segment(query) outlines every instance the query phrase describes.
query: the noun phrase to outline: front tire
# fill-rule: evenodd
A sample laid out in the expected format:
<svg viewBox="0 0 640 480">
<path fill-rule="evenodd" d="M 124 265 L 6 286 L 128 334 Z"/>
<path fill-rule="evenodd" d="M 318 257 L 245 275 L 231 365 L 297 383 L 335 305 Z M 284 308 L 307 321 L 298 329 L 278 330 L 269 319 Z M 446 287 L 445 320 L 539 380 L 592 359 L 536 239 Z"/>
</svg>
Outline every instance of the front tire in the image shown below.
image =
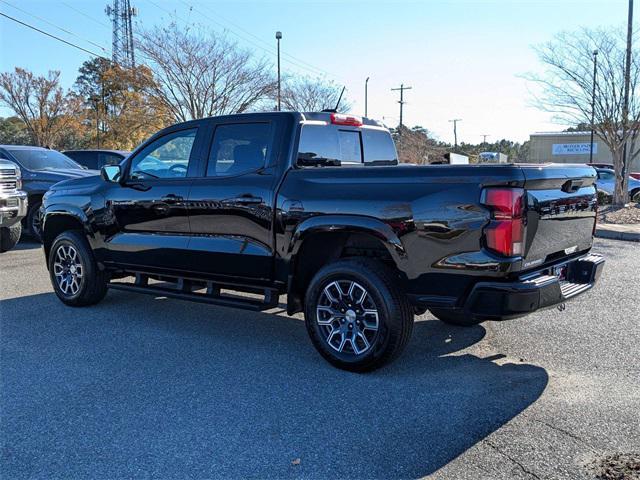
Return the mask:
<svg viewBox="0 0 640 480">
<path fill-rule="evenodd" d="M 40 212 L 41 202 L 35 202 L 29 209 L 27 216 L 27 226 L 30 234 L 37 242 L 42 243 L 42 217 Z"/>
<path fill-rule="evenodd" d="M 49 269 L 50 277 L 55 293 L 62 302 L 70 306 L 84 306 L 96 304 L 103 299 L 106 294 L 108 281 L 107 274 L 99 269 L 92 252 L 85 237 L 78 231 L 67 231 L 59 235 L 53 242 L 49 255 Z"/>
<path fill-rule="evenodd" d="M 347 259 L 335 262 L 321 269 L 310 282 L 305 299 L 305 322 L 308 333 L 315 347 L 322 356 L 333 365 L 344 370 L 359 372 L 372 371 L 392 361 L 403 351 L 411 336 L 414 318 L 413 310 L 406 297 L 397 286 L 398 280 L 392 271 L 380 263 L 367 259 Z"/>
<path fill-rule="evenodd" d="M 16 246 L 19 241 L 22 232 L 22 228 L 21 223 L 18 223 L 9 227 L 4 227 L 0 228 L 0 253 L 8 251 L 12 249 Z"/>
</svg>

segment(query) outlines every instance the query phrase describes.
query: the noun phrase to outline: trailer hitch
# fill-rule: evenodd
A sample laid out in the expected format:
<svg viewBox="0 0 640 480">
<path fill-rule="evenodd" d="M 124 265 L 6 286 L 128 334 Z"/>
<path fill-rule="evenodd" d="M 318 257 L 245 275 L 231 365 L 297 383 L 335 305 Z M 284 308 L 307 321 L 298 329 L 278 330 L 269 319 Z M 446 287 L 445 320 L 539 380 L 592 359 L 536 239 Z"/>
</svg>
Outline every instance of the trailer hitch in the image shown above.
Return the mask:
<svg viewBox="0 0 640 480">
<path fill-rule="evenodd" d="M 563 303 L 560 303 L 557 307 L 558 311 L 562 312 L 563 311 L 566 309 L 566 305 L 563 301 Z"/>
</svg>

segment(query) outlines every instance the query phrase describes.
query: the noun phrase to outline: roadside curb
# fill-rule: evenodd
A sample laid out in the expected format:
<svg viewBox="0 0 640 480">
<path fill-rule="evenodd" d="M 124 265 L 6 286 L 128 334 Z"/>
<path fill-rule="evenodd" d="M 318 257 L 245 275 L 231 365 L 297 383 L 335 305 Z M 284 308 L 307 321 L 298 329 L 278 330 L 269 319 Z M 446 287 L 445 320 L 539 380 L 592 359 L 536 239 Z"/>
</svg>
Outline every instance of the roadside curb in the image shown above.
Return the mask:
<svg viewBox="0 0 640 480">
<path fill-rule="evenodd" d="M 595 236 L 601 238 L 636 242 L 640 242 L 640 226 L 632 225 L 625 225 L 608 224 L 604 225 L 599 225 L 596 227 Z"/>
</svg>

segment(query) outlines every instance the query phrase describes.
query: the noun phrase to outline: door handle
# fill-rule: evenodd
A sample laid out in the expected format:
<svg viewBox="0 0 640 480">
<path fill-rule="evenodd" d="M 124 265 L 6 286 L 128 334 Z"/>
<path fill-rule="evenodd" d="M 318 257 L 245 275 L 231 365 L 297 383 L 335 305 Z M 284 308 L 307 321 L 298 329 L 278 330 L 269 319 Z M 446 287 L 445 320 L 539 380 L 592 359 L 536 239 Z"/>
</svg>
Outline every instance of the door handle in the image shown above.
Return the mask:
<svg viewBox="0 0 640 480">
<path fill-rule="evenodd" d="M 183 200 L 183 197 L 175 195 L 176 194 L 168 194 L 162 197 L 161 198 L 161 202 L 169 204 L 173 204 Z"/>
<path fill-rule="evenodd" d="M 232 202 L 238 204 L 246 205 L 263 203 L 263 199 L 260 197 L 258 197 L 250 195 L 242 195 L 244 196 L 237 197 L 232 199 Z"/>
</svg>

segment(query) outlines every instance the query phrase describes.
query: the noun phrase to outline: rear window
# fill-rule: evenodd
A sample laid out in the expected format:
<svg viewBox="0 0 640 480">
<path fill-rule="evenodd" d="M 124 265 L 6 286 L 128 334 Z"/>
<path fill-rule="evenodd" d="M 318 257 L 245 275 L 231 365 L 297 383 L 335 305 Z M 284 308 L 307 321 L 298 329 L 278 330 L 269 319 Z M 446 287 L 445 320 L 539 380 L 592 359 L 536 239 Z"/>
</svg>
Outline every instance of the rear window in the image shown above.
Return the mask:
<svg viewBox="0 0 640 480">
<path fill-rule="evenodd" d="M 394 162 L 398 160 L 394 143 L 387 129 L 364 127 L 360 129 L 331 125 L 303 125 L 298 150 L 299 156 L 309 159 L 320 159 L 338 160 L 343 164 L 360 164 L 368 162 Z"/>
</svg>

